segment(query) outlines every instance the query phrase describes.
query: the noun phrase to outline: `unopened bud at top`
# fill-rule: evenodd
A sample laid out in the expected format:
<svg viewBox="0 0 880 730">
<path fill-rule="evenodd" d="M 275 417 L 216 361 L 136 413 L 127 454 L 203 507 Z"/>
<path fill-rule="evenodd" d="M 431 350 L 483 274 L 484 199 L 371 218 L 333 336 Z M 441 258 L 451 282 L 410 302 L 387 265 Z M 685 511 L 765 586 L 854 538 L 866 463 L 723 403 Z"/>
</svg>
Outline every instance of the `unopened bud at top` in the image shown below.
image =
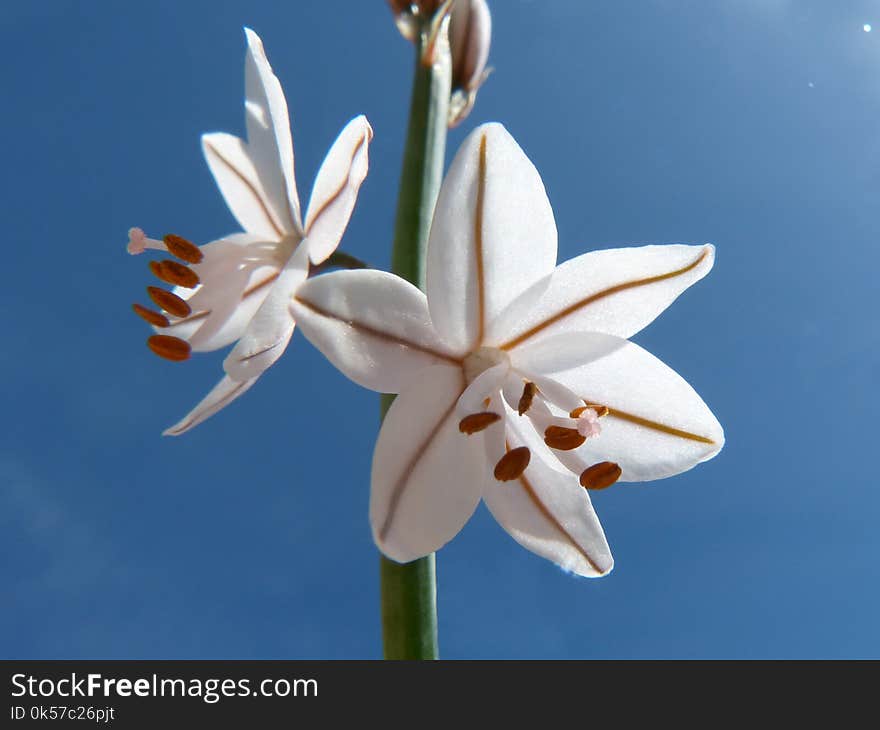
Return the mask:
<svg viewBox="0 0 880 730">
<path fill-rule="evenodd" d="M 450 19 L 450 44 L 452 59 L 452 80 L 453 94 L 450 107 L 449 127 L 455 126 L 467 117 L 476 100 L 477 91 L 486 79 L 489 73 L 486 68 L 491 40 L 491 17 L 486 0 L 455 0 Z"/>
<path fill-rule="evenodd" d="M 449 40 L 452 70 L 452 94 L 450 102 L 448 125 L 453 128 L 467 117 L 475 102 L 477 92 L 488 76 L 487 64 L 491 39 L 491 17 L 486 0 L 388 0 L 388 4 L 394 15 L 396 24 L 402 35 L 410 41 L 416 41 L 421 33 L 427 33 L 432 40 L 442 27 L 441 22 L 449 12 Z M 427 45 L 433 50 L 433 42 Z"/>
<path fill-rule="evenodd" d="M 414 41 L 418 33 L 421 20 L 426 18 L 430 19 L 442 3 L 442 0 L 388 0 L 388 4 L 394 16 L 398 29 L 407 40 Z"/>
<path fill-rule="evenodd" d="M 455 0 L 451 13 L 450 26 L 450 42 L 452 62 L 453 86 L 467 91 L 476 90 L 481 84 L 488 59 L 491 37 L 491 17 L 486 0 Z"/>
</svg>

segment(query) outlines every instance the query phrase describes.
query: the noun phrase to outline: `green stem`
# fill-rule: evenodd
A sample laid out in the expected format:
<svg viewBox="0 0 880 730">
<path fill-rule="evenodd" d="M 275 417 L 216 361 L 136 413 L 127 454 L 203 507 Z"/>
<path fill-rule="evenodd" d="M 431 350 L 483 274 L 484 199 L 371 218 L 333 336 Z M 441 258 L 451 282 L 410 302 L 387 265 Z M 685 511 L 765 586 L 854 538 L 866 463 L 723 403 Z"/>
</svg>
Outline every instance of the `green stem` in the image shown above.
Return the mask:
<svg viewBox="0 0 880 730">
<path fill-rule="evenodd" d="M 421 60 L 428 40 L 423 32 L 420 42 L 416 43 L 416 58 L 408 129 L 399 192 L 392 261 L 393 272 L 424 289 L 425 254 L 434 207 L 442 180 L 451 82 L 449 51 L 444 29 L 440 33 L 434 48 L 434 63 L 429 66 L 424 65 Z"/>
<path fill-rule="evenodd" d="M 425 255 L 434 207 L 442 180 L 451 82 L 447 29 L 445 22 L 433 45 L 433 62 L 426 65 L 422 60 L 431 41 L 426 28 L 416 45 L 416 60 L 408 129 L 401 176 L 392 259 L 392 271 L 423 289 L 425 285 Z M 438 655 L 437 630 L 435 555 L 431 554 L 410 563 L 399 564 L 381 556 L 381 594 L 385 659 L 436 659 Z M 384 418 L 394 396 L 382 396 L 381 411 Z"/>
</svg>

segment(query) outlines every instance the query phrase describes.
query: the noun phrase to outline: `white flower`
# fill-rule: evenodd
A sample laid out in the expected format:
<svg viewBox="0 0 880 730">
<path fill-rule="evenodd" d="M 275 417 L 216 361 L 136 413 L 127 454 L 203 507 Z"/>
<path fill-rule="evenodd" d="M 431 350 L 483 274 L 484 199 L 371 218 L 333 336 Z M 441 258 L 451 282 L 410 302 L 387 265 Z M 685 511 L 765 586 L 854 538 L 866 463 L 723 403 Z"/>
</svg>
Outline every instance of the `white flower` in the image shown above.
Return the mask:
<svg viewBox="0 0 880 730">
<path fill-rule="evenodd" d="M 296 326 L 287 302 L 309 275 L 309 266 L 322 263 L 334 252 L 346 227 L 368 167 L 368 145 L 373 133 L 365 117 L 359 116 L 348 123 L 330 148 L 317 175 L 303 223 L 294 174 L 294 158 L 286 101 L 277 77 L 273 74 L 259 37 L 251 29 L 245 29 L 248 47 L 245 64 L 247 142 L 227 133 L 203 134 L 203 152 L 223 197 L 244 230 L 198 248 L 177 236 L 167 236 L 162 241 L 150 239 L 138 228 L 131 229 L 128 251 L 139 254 L 146 248 L 167 250 L 193 265 L 189 268 L 175 261 L 151 262 L 152 271 L 163 280 L 177 285 L 172 293 L 152 286 L 148 294 L 169 316 L 135 305 L 135 310 L 157 329 L 147 344 L 158 354 L 172 360 L 188 359 L 190 351 L 211 351 L 238 341 L 224 361 L 225 377 L 184 419 L 164 432 L 169 435 L 181 434 L 220 410 L 252 386 L 261 373 L 281 356 Z"/>
<path fill-rule="evenodd" d="M 686 288 L 710 270 L 714 251 L 711 246 L 666 245 L 592 252 L 555 267 L 557 244 L 555 222 L 541 179 L 530 161 L 501 125 L 480 126 L 465 140 L 445 179 L 436 206 L 427 253 L 427 295 L 398 277 L 377 271 L 342 271 L 311 279 L 297 293 L 291 305 L 306 337 L 352 380 L 376 391 L 399 393 L 385 419 L 376 445 L 372 473 L 371 521 L 377 546 L 392 559 L 407 562 L 438 549 L 459 531 L 482 498 L 501 525 L 523 546 L 580 575 L 607 574 L 614 562 L 585 487 L 602 488 L 619 478 L 630 481 L 654 479 L 684 471 L 718 453 L 723 443 L 723 430 L 702 400 L 680 376 L 627 338 L 646 326 Z"/>
</svg>

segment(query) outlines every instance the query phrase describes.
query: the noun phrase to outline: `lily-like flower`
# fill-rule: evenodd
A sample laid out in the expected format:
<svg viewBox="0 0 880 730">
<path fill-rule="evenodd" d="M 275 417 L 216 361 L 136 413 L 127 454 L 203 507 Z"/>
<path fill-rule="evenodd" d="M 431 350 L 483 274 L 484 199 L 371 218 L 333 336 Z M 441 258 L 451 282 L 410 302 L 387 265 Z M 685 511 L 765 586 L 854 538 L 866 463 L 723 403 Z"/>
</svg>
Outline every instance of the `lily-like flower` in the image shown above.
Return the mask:
<svg viewBox="0 0 880 730">
<path fill-rule="evenodd" d="M 250 388 L 259 376 L 281 356 L 296 326 L 287 302 L 307 279 L 310 266 L 324 263 L 335 250 L 346 227 L 368 168 L 368 145 L 373 133 L 365 117 L 356 117 L 344 127 L 319 168 L 303 223 L 294 174 L 294 156 L 285 97 L 268 61 L 260 38 L 251 29 L 245 29 L 247 44 L 245 75 L 247 141 L 226 133 L 204 134 L 201 141 L 205 158 L 223 196 L 244 231 L 198 247 L 177 236 L 167 236 L 162 240 L 149 239 L 139 227 L 130 230 L 129 252 L 135 254 L 150 248 L 169 251 L 193 266 L 170 260 L 151 263 L 151 269 L 162 280 L 177 285 L 172 293 L 153 286 L 147 291 L 166 315 L 134 304 L 135 311 L 152 324 L 158 333 L 147 341 L 155 353 L 172 360 L 187 359 L 191 351 L 210 351 L 238 342 L 224 361 L 225 376 L 185 418 L 164 433 L 177 436 L 208 418 Z"/>
<path fill-rule="evenodd" d="M 713 265 L 713 246 L 664 245 L 590 252 L 556 267 L 557 235 L 553 214 L 538 172 L 501 124 L 478 127 L 463 143 L 441 187 L 428 244 L 425 294 L 399 277 L 377 271 L 340 271 L 313 279 L 299 289 L 291 306 L 306 337 L 352 380 L 375 391 L 399 393 L 382 424 L 374 455 L 370 514 L 374 539 L 386 556 L 404 563 L 437 550 L 460 530 L 482 498 L 499 523 L 523 546 L 582 576 L 600 576 L 612 569 L 613 559 L 587 490 L 607 487 L 616 480 L 641 481 L 674 475 L 714 456 L 724 444 L 722 428 L 699 396 L 678 374 L 627 338 L 644 328 L 688 286 L 703 277 Z"/>
</svg>

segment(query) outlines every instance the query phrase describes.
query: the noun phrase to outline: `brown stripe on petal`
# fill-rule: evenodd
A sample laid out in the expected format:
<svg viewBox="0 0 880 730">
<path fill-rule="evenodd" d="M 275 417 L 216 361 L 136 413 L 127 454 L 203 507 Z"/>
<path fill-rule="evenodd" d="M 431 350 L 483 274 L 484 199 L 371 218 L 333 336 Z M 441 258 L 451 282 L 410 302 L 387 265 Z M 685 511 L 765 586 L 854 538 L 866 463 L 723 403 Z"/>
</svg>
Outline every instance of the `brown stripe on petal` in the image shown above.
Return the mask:
<svg viewBox="0 0 880 730">
<path fill-rule="evenodd" d="M 486 184 L 486 154 L 487 138 L 484 133 L 480 141 L 478 167 L 477 195 L 475 203 L 474 228 L 474 245 L 476 261 L 476 270 L 478 305 L 477 321 L 478 327 L 475 348 L 482 344 L 485 334 L 486 321 L 485 303 L 486 299 L 483 248 L 483 229 L 484 207 Z"/>
<path fill-rule="evenodd" d="M 199 276 L 190 268 L 176 261 L 166 259 L 160 262 L 152 261 L 148 265 L 155 276 L 161 280 L 171 284 L 191 288 L 196 287 L 200 281 Z"/>
<path fill-rule="evenodd" d="M 553 425 L 547 427 L 544 434 L 544 441 L 550 448 L 562 451 L 566 451 L 575 449 L 579 447 L 585 442 L 586 438 L 579 433 L 577 429 Z"/>
<path fill-rule="evenodd" d="M 310 220 L 306 232 L 307 236 L 314 224 L 321 216 L 340 196 L 347 188 L 350 182 L 351 169 L 357 156 L 368 140 L 372 138 L 372 133 L 370 129 L 361 139 L 355 148 L 351 156 L 348 166 L 349 170 L 349 174 L 336 191 L 325 200 L 318 209 L 314 216 L 309 215 Z"/>
<path fill-rule="evenodd" d="M 171 254 L 189 263 L 195 264 L 200 263 L 203 259 L 203 253 L 196 245 L 184 238 L 175 234 L 168 234 L 164 236 L 163 241 Z"/>
<path fill-rule="evenodd" d="M 499 414 L 492 412 L 482 412 L 469 415 L 462 419 L 459 424 L 459 428 L 460 432 L 470 435 L 483 430 L 502 418 Z"/>
<path fill-rule="evenodd" d="M 204 143 L 206 149 L 209 149 L 219 162 L 227 168 L 232 174 L 236 176 L 245 187 L 263 214 L 266 220 L 274 230 L 279 240 L 283 238 L 285 233 L 282 227 L 276 221 L 266 202 L 261 195 L 260 190 L 256 184 L 251 180 L 229 160 L 225 158 L 215 146 L 207 139 Z M 293 229 L 298 228 L 293 221 L 293 215 L 288 201 L 288 212 Z"/>
<path fill-rule="evenodd" d="M 191 352 L 191 348 L 189 343 L 179 338 L 165 335 L 154 335 L 147 339 L 148 347 L 156 354 L 166 359 L 173 361 L 183 361 L 189 359 Z"/>
<path fill-rule="evenodd" d="M 168 327 L 170 323 L 168 319 L 162 314 L 142 306 L 135 302 L 132 306 L 133 311 L 149 323 L 157 327 Z"/>
<path fill-rule="evenodd" d="M 461 383 L 461 389 L 424 439 L 414 451 L 411 459 L 406 465 L 394 486 L 390 495 L 387 513 L 384 520 L 378 530 L 379 541 L 385 541 L 400 504 L 401 499 L 411 477 L 421 460 L 429 450 L 436 436 L 453 413 L 457 402 L 464 390 L 464 383 Z"/>
<path fill-rule="evenodd" d="M 589 467 L 582 472 L 579 479 L 581 486 L 590 490 L 599 490 L 607 488 L 617 482 L 621 475 L 622 471 L 618 464 L 606 461 L 595 464 Z"/>
<path fill-rule="evenodd" d="M 607 573 L 607 570 L 602 570 L 597 563 L 587 552 L 584 548 L 555 516 L 541 499 L 537 491 L 524 474 L 518 481 L 535 507 L 540 512 L 553 528 L 559 531 L 564 537 L 584 558 L 595 571 L 600 575 Z"/>
<path fill-rule="evenodd" d="M 588 296 L 564 308 L 560 311 L 548 317 L 521 334 L 499 346 L 501 350 L 508 351 L 516 347 L 543 330 L 590 305 L 605 298 L 630 289 L 648 285 L 683 275 L 697 267 L 708 255 L 709 249 L 705 247 L 700 255 L 691 263 L 679 269 L 650 277 L 620 283 Z"/>
<path fill-rule="evenodd" d="M 173 293 L 157 287 L 149 286 L 147 288 L 148 294 L 155 304 L 176 317 L 185 317 L 192 313 L 190 305 L 184 300 Z"/>
<path fill-rule="evenodd" d="M 526 381 L 524 385 L 524 389 L 518 404 L 518 413 L 521 417 L 528 411 L 531 406 L 533 400 L 538 391 L 537 385 L 530 381 Z"/>
<path fill-rule="evenodd" d="M 608 417 L 618 419 L 662 433 L 684 439 L 707 444 L 714 444 L 715 442 L 710 438 L 679 429 L 660 422 L 655 421 L 630 413 L 621 410 L 613 406 L 606 407 L 592 405 L 591 407 L 604 409 L 604 411 L 597 411 L 600 416 L 607 415 Z"/>
<path fill-rule="evenodd" d="M 342 323 L 356 330 L 363 335 L 372 336 L 378 339 L 418 351 L 457 365 L 463 364 L 460 359 L 448 354 L 440 352 L 431 348 L 403 338 L 395 334 L 387 333 L 369 325 L 352 320 L 343 319 L 337 315 L 313 303 L 298 296 L 294 296 L 296 301 L 320 316 Z"/>
<path fill-rule="evenodd" d="M 527 447 L 523 446 L 509 451 L 499 460 L 494 469 L 494 478 L 500 481 L 509 481 L 517 479 L 523 474 L 530 461 L 530 452 Z"/>
</svg>

